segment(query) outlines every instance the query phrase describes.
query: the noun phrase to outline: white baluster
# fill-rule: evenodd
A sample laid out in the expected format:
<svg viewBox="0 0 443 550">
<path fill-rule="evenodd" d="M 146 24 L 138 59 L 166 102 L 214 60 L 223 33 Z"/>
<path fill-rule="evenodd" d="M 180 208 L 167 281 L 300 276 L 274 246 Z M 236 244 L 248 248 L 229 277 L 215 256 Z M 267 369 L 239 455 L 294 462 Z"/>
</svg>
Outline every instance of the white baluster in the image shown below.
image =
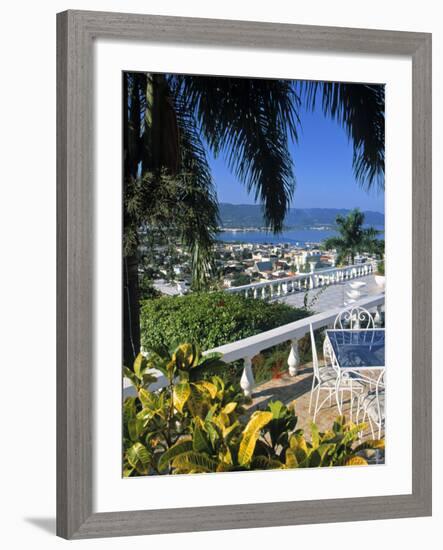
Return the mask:
<svg viewBox="0 0 443 550">
<path fill-rule="evenodd" d="M 246 397 L 252 397 L 252 392 L 254 388 L 255 384 L 252 368 L 252 363 L 251 358 L 247 357 L 243 359 L 244 367 L 240 382 L 240 386 L 242 389 Z"/>
<path fill-rule="evenodd" d="M 296 376 L 298 373 L 298 367 L 300 363 L 300 360 L 298 348 L 298 343 L 297 339 L 292 339 L 291 343 L 291 347 L 287 362 L 288 363 L 289 371 L 290 376 Z"/>
<path fill-rule="evenodd" d="M 382 306 L 380 305 L 378 305 L 376 309 L 376 312 L 374 318 L 375 325 L 381 327 L 382 323 L 382 319 L 381 315 L 382 311 Z"/>
<path fill-rule="evenodd" d="M 254 287 L 253 292 L 253 298 L 256 299 L 257 297 L 257 287 Z"/>
<path fill-rule="evenodd" d="M 266 298 L 266 288 L 264 285 L 262 288 L 262 293 L 261 291 L 262 297 L 262 299 L 265 300 Z"/>
</svg>

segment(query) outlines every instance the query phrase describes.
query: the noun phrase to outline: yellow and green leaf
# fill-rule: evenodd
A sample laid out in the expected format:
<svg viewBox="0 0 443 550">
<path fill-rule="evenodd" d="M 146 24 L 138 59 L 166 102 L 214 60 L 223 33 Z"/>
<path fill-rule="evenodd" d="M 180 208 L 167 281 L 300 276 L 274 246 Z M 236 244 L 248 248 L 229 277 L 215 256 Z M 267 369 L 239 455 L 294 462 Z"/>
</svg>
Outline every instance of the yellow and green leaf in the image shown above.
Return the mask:
<svg viewBox="0 0 443 550">
<path fill-rule="evenodd" d="M 202 427 L 195 425 L 193 432 L 193 450 L 197 452 L 203 452 L 211 454 L 211 448 L 206 434 Z"/>
<path fill-rule="evenodd" d="M 137 442 L 129 448 L 126 452 L 126 457 L 130 465 L 140 474 L 145 475 L 149 473 L 150 462 L 151 460 L 151 455 L 148 450 L 144 445 L 139 442 Z"/>
<path fill-rule="evenodd" d="M 193 446 L 192 440 L 190 438 L 185 440 L 181 440 L 176 443 L 163 453 L 158 463 L 159 470 L 164 470 L 173 459 L 182 454 L 188 452 L 192 450 Z"/>
<path fill-rule="evenodd" d="M 188 472 L 200 472 L 204 473 L 215 472 L 217 468 L 217 462 L 205 454 L 191 451 L 178 455 L 172 462 L 172 465 L 174 469 L 184 470 Z"/>
<path fill-rule="evenodd" d="M 253 456 L 257 439 L 260 435 L 261 429 L 272 420 L 273 416 L 271 412 L 261 411 L 256 411 L 252 416 L 243 432 L 238 453 L 238 461 L 240 465 L 245 465 L 249 464 Z"/>
<path fill-rule="evenodd" d="M 357 455 L 356 456 L 352 456 L 346 459 L 345 464 L 347 466 L 355 466 L 366 465 L 368 464 L 366 460 L 362 457 Z"/>
<path fill-rule="evenodd" d="M 183 408 L 191 394 L 191 388 L 189 382 L 182 382 L 175 385 L 173 392 L 173 403 L 175 408 L 181 413 L 183 412 Z"/>
<path fill-rule="evenodd" d="M 200 391 L 203 392 L 208 392 L 212 400 L 217 396 L 217 387 L 213 384 L 211 382 L 205 381 L 201 381 L 197 383 L 192 384 Z"/>
</svg>

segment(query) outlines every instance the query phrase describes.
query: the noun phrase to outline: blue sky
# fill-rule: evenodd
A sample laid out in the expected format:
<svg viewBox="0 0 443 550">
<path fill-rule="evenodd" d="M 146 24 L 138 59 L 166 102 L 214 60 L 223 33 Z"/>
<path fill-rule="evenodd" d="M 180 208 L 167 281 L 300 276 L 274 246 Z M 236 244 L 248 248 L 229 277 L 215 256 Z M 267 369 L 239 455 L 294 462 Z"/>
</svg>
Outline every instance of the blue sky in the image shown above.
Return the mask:
<svg viewBox="0 0 443 550">
<path fill-rule="evenodd" d="M 384 193 L 375 189 L 368 193 L 359 186 L 354 177 L 352 167 L 352 143 L 349 142 L 345 132 L 337 123 L 324 116 L 319 108 L 313 112 L 301 111 L 300 116 L 302 126 L 298 144 L 291 144 L 291 154 L 293 159 L 297 183 L 291 207 L 302 208 L 351 208 L 358 207 L 363 210 L 372 210 L 384 212 Z M 246 192 L 245 188 L 231 173 L 221 155 L 217 160 L 208 154 L 210 164 L 216 186 L 219 201 L 237 204 L 254 204 L 254 198 Z"/>
</svg>

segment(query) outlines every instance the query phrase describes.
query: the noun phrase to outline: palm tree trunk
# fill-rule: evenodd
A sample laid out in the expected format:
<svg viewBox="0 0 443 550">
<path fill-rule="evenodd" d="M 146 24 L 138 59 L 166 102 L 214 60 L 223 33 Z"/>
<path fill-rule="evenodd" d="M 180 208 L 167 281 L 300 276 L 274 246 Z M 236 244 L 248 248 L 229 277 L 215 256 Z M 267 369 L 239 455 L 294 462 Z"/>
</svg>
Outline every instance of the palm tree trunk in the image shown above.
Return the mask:
<svg viewBox="0 0 443 550">
<path fill-rule="evenodd" d="M 140 349 L 140 327 L 138 265 L 137 246 L 135 249 L 123 255 L 122 268 L 123 290 L 123 364 L 132 369 L 133 362 Z M 123 81 L 123 128 L 124 156 L 123 191 L 125 195 L 127 182 L 136 177 L 142 150 L 140 135 L 140 109 L 139 82 L 135 76 L 130 84 L 128 74 L 124 72 Z M 123 216 L 124 231 L 137 222 L 124 209 Z"/>
<path fill-rule="evenodd" d="M 132 368 L 133 363 L 140 350 L 140 318 L 139 295 L 138 266 L 138 258 L 136 254 L 128 256 L 124 256 L 123 261 L 123 357 L 124 365 Z"/>
<path fill-rule="evenodd" d="M 165 98 L 165 75 L 158 74 L 148 75 L 144 73 L 134 73 L 130 84 L 127 74 L 124 74 L 124 121 L 124 181 L 127 182 L 147 171 L 159 176 L 164 167 L 171 173 L 176 173 L 178 162 L 178 142 L 177 123 L 174 112 Z M 138 257 L 136 244 L 134 249 L 123 257 L 123 354 L 124 364 L 131 368 L 134 360 L 140 350 L 140 321 Z M 138 224 L 126 210 L 123 214 L 125 228 Z M 144 129 L 142 132 L 142 115 L 145 108 Z M 145 100 L 146 106 L 142 107 L 141 97 Z"/>
</svg>

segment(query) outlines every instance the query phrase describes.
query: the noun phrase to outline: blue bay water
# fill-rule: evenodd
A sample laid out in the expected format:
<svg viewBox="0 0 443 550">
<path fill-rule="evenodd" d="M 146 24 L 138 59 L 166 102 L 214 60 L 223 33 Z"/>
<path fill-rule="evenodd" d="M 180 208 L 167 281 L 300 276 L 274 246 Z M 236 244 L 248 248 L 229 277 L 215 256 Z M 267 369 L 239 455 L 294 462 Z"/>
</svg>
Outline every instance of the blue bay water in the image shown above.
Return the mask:
<svg viewBox="0 0 443 550">
<path fill-rule="evenodd" d="M 287 243 L 295 245 L 303 246 L 307 243 L 318 243 L 330 237 L 337 235 L 337 232 L 333 230 L 297 229 L 284 231 L 279 236 L 265 231 L 222 231 L 217 235 L 217 240 L 225 242 L 237 242 L 263 244 L 270 244 Z M 380 233 L 379 238 L 384 238 L 384 233 Z M 383 227 L 376 227 L 380 230 L 383 230 Z"/>
<path fill-rule="evenodd" d="M 300 229 L 298 230 L 287 230 L 277 235 L 264 231 L 235 231 L 237 232 L 226 231 L 220 232 L 217 237 L 217 240 L 227 242 L 238 242 L 262 244 L 269 244 L 288 243 L 302 246 L 306 243 L 318 243 L 325 239 L 338 234 L 334 231 L 330 230 L 318 230 Z"/>
</svg>

